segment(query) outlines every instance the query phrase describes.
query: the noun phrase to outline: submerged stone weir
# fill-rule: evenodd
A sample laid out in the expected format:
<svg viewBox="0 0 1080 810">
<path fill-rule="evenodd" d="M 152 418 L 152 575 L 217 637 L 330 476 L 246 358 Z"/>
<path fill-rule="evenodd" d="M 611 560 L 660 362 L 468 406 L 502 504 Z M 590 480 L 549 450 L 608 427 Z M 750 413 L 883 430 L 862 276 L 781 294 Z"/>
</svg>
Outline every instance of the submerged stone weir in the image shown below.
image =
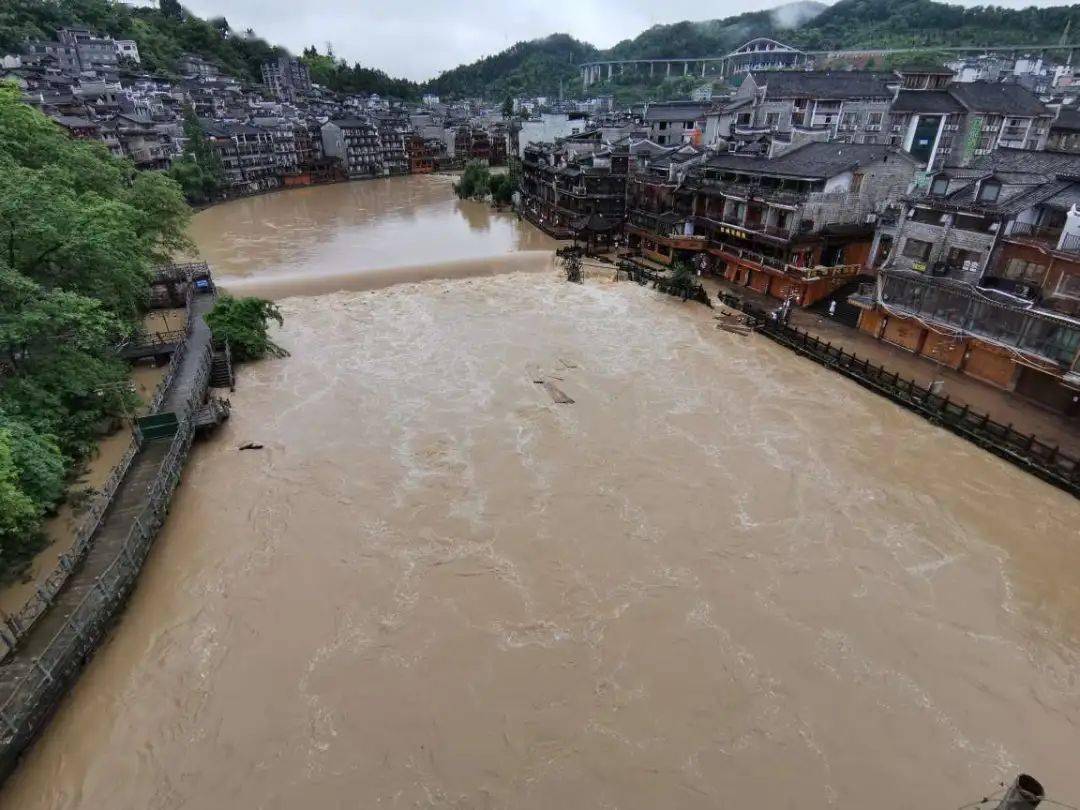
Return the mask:
<svg viewBox="0 0 1080 810">
<path fill-rule="evenodd" d="M 165 515 L 198 426 L 199 409 L 207 397 L 213 360 L 212 336 L 204 318 L 214 303 L 213 285 L 204 264 L 205 293 L 190 297 L 188 337 L 176 348 L 177 357 L 167 386 L 155 400 L 154 431 L 136 432 L 137 448 L 75 567 L 35 622 L 23 633 L 15 647 L 0 664 L 0 781 L 10 774 L 26 746 L 33 740 L 96 648 L 130 592 Z"/>
</svg>

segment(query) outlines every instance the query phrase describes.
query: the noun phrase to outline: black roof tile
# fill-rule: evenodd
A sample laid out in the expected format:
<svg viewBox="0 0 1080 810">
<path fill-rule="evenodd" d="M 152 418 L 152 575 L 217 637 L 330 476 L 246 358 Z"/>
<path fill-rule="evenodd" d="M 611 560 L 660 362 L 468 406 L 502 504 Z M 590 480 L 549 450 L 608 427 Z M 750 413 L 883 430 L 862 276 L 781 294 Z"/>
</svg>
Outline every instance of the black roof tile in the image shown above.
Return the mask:
<svg viewBox="0 0 1080 810">
<path fill-rule="evenodd" d="M 873 98 L 891 99 L 893 94 L 887 85 L 897 79 L 890 74 L 870 71 L 777 71 L 757 74 L 753 77 L 758 84 L 766 86 L 766 99 L 802 97 L 829 99 Z"/>
</svg>

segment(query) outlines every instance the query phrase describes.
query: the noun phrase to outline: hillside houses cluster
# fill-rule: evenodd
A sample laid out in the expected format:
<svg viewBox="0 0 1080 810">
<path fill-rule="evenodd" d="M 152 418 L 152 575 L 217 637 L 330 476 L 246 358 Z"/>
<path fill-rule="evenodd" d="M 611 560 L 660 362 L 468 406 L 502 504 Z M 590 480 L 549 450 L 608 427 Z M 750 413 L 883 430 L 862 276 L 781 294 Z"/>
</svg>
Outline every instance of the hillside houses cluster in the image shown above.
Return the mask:
<svg viewBox="0 0 1080 810">
<path fill-rule="evenodd" d="M 922 69 L 896 72 L 775 70 L 746 73 L 729 97 L 648 105 L 629 132 L 588 131 L 551 144 L 527 144 L 523 149 L 519 187 L 521 213 L 553 236 L 577 239 L 600 250 L 616 247 L 631 260 L 656 271 L 682 263 L 751 294 L 831 313 L 867 334 L 1067 415 L 1080 417 L 1080 117 L 1068 98 L 1049 98 L 1016 81 L 958 81 L 950 69 Z"/>
<path fill-rule="evenodd" d="M 16 81 L 27 103 L 40 108 L 74 137 L 101 141 L 118 157 L 129 157 L 139 169 L 167 169 L 185 152 L 184 118 L 186 110 L 193 110 L 224 171 L 223 197 L 255 193 L 278 187 L 459 168 L 472 159 L 503 166 L 512 147 L 508 125 L 477 102 L 445 104 L 429 97 L 424 105 L 406 105 L 370 95 L 349 95 L 332 92 L 313 83 L 303 61 L 283 56 L 262 65 L 262 84 L 253 86 L 223 72 L 216 64 L 196 54 L 186 54 L 178 61 L 179 77 L 154 75 L 141 69 L 137 42 L 111 39 L 83 29 L 60 29 L 55 40 L 26 42 L 19 54 L 9 54 L 0 61 L 0 80 Z"/>
</svg>

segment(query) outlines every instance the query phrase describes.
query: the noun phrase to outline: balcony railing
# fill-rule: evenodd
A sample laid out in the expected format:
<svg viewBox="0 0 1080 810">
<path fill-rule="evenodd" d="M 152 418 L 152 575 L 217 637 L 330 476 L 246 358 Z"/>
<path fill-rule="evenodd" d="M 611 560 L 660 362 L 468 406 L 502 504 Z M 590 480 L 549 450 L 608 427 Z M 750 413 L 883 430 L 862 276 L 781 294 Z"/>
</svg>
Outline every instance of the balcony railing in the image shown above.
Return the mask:
<svg viewBox="0 0 1080 810">
<path fill-rule="evenodd" d="M 701 177 L 688 177 L 684 182 L 684 187 L 696 189 L 708 190 L 744 199 L 754 199 L 796 207 L 806 201 L 808 197 L 807 193 L 776 189 L 754 183 L 741 183 Z"/>
<path fill-rule="evenodd" d="M 798 266 L 744 247 L 737 246 L 720 240 L 712 240 L 712 247 L 726 255 L 756 264 L 765 269 L 772 270 L 802 281 L 810 281 L 822 278 L 851 277 L 859 274 L 863 267 L 859 264 L 850 264 L 831 266 L 818 265 L 813 267 Z"/>
<path fill-rule="evenodd" d="M 1063 235 L 1061 227 L 1043 227 L 1028 223 L 1014 223 L 1011 228 L 1006 238 L 1027 241 L 1035 242 L 1042 246 L 1048 246 L 1060 251 L 1074 253 L 1080 253 L 1080 235 L 1074 234 L 1067 234 Z"/>
<path fill-rule="evenodd" d="M 793 224 L 782 226 L 767 224 L 760 222 L 744 221 L 737 216 L 725 215 L 718 219 L 702 216 L 697 217 L 698 222 L 707 230 L 711 232 L 718 227 L 733 226 L 750 234 L 761 235 L 786 242 L 793 238 L 797 231 Z"/>
<path fill-rule="evenodd" d="M 1080 320 L 1023 304 L 992 298 L 968 284 L 949 279 L 936 279 L 902 271 L 884 273 L 879 301 L 888 308 L 898 310 L 922 320 L 944 325 L 957 332 L 1008 346 L 1027 354 L 1067 367 L 1076 362 L 1080 346 Z"/>
</svg>

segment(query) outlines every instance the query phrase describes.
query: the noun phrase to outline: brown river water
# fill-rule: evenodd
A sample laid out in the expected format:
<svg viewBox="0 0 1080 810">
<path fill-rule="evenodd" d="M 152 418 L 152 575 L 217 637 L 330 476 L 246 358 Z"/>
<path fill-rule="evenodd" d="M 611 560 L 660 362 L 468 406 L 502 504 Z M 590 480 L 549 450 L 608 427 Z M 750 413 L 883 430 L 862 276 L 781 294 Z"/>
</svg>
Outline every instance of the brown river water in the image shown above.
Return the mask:
<svg viewBox="0 0 1080 810">
<path fill-rule="evenodd" d="M 0 796 L 4 808 L 450 808 L 957 807 L 980 798 L 1021 769 L 1037 774 L 1054 798 L 1079 805 L 1080 509 L 1076 500 L 767 340 L 717 331 L 708 310 L 626 282 L 560 283 L 546 239 L 511 217 L 453 201 L 446 179 L 427 177 L 295 191 L 231 203 L 199 214 L 192 231 L 226 287 L 282 292 L 286 324 L 276 337 L 293 355 L 242 368 L 229 423 L 196 449 L 168 520 L 122 619 Z M 395 257 L 410 283 L 374 290 L 392 276 Z M 246 440 L 265 449 L 239 453 Z"/>
</svg>

